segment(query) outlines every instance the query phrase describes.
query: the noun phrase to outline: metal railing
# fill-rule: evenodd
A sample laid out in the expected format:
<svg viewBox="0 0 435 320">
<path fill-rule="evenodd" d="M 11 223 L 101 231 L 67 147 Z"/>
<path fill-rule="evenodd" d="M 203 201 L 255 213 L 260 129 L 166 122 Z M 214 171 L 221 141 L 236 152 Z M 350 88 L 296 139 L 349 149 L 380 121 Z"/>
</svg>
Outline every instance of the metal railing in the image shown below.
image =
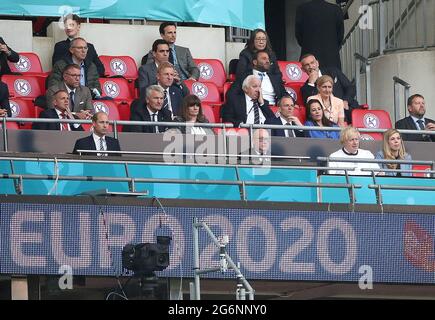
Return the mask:
<svg viewBox="0 0 435 320">
<path fill-rule="evenodd" d="M 370 58 L 389 52 L 400 50 L 420 49 L 424 50 L 435 45 L 435 23 L 433 18 L 427 14 L 434 11 L 435 5 L 435 1 L 421 0 L 375 0 L 369 2 L 367 6 L 362 6 L 358 9 L 360 14 L 344 39 L 342 50 L 341 50 L 343 69 L 349 78 L 355 73 L 353 60 L 354 58 L 354 53 L 358 53 L 362 56 Z"/>
<path fill-rule="evenodd" d="M 361 94 L 361 74 L 362 66 L 366 67 L 365 68 L 365 99 L 366 105 L 367 103 L 370 109 L 372 107 L 371 88 L 371 64 L 370 60 L 364 57 L 357 53 L 354 54 L 355 60 L 355 82 L 357 98 L 357 101 L 361 104 L 363 100 Z"/>
<path fill-rule="evenodd" d="M 250 30 L 246 29 L 239 28 L 233 27 L 227 27 L 226 29 L 227 41 L 230 42 L 245 42 L 249 39 L 251 32 Z"/>
<path fill-rule="evenodd" d="M 400 107 L 401 103 L 403 105 L 405 110 L 404 111 L 403 116 L 406 116 L 407 112 L 407 101 L 410 95 L 410 91 L 411 85 L 405 81 L 396 76 L 394 78 L 393 76 L 394 96 L 394 118 L 395 116 L 394 122 L 395 122 L 402 118 L 402 116 L 400 111 Z M 400 87 L 398 86 L 403 86 L 404 94 L 404 100 L 402 103 L 400 100 Z"/>
</svg>

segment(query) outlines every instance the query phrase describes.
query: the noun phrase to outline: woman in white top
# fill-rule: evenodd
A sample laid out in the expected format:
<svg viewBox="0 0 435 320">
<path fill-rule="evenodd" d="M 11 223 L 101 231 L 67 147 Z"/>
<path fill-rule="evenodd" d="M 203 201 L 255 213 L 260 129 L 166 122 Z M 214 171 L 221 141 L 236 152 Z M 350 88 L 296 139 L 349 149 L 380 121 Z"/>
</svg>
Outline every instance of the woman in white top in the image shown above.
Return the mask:
<svg viewBox="0 0 435 320">
<path fill-rule="evenodd" d="M 359 148 L 360 135 L 357 129 L 352 127 L 343 128 L 340 134 L 340 142 L 342 145 L 341 149 L 333 153 L 328 157 L 333 158 L 346 158 L 358 160 L 363 159 L 374 159 L 374 155 L 370 151 Z M 368 169 L 372 168 L 375 169 L 379 169 L 379 165 L 376 163 L 352 162 L 346 162 L 332 161 L 328 163 L 330 168 L 338 167 L 345 168 L 356 168 L 353 170 L 349 170 L 348 173 L 350 175 L 371 175 L 371 171 L 361 171 L 361 169 Z M 344 170 L 328 170 L 328 174 L 345 174 Z"/>
<path fill-rule="evenodd" d="M 319 77 L 316 83 L 319 94 L 310 97 L 306 100 L 316 99 L 320 101 L 324 111 L 325 116 L 331 121 L 341 127 L 346 127 L 345 121 L 344 104 L 343 100 L 338 98 L 334 96 L 332 92 L 334 83 L 332 78 L 327 75 Z"/>
<path fill-rule="evenodd" d="M 182 127 L 179 128 L 182 133 L 193 134 L 205 135 L 209 135 L 214 134 L 213 129 L 209 128 L 197 126 L 197 124 L 204 123 L 209 123 L 208 119 L 203 115 L 203 113 L 200 99 L 195 95 L 190 94 L 184 97 L 182 105 L 181 116 L 177 116 L 174 120 L 178 122 L 184 122 L 192 124 L 192 126 Z"/>
</svg>

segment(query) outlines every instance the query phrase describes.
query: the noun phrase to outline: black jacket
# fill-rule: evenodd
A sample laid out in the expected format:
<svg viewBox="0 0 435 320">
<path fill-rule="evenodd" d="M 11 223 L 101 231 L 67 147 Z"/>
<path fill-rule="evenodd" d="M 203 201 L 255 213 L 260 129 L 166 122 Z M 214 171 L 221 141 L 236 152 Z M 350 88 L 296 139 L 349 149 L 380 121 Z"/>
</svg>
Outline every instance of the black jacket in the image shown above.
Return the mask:
<svg viewBox="0 0 435 320">
<path fill-rule="evenodd" d="M 60 123 L 48 122 L 36 122 L 32 124 L 32 129 L 37 130 L 60 130 Z M 60 119 L 55 109 L 54 108 L 50 108 L 43 111 L 39 114 L 39 118 L 56 119 Z M 81 125 L 76 128 L 74 127 L 73 123 L 69 123 L 70 125 L 70 129 L 73 131 L 84 131 L 84 130 Z"/>
<path fill-rule="evenodd" d="M 5 52 L 1 52 L 0 55 L 0 76 L 4 74 L 10 74 L 12 73 L 9 66 L 7 62 L 9 61 L 15 63 L 19 61 L 19 55 L 18 53 L 14 51 L 8 46 L 8 50 L 9 49 L 11 53 L 8 57 Z M 2 37 L 0 37 L 0 42 L 1 44 L 5 44 L 5 43 Z"/>
<path fill-rule="evenodd" d="M 0 109 L 6 109 L 8 117 L 12 117 L 11 112 L 9 101 L 9 93 L 8 88 L 6 84 L 0 81 Z"/>
<path fill-rule="evenodd" d="M 396 129 L 415 130 L 419 130 L 416 126 L 416 125 L 411 116 L 408 116 L 396 122 L 395 127 Z M 403 140 L 408 141 L 429 141 L 435 142 L 435 136 L 433 135 L 429 135 L 407 134 L 402 134 L 402 136 Z M 435 123 L 435 121 L 431 119 L 427 118 L 425 118 L 425 126 L 429 123 Z"/>
<path fill-rule="evenodd" d="M 92 134 L 90 136 L 83 138 L 77 140 L 74 147 L 73 152 L 74 154 L 78 154 L 77 150 L 97 150 Z M 116 139 L 105 135 L 105 139 L 108 151 L 121 151 L 119 141 Z M 96 153 L 82 153 L 82 155 L 96 155 Z M 121 156 L 118 154 L 111 154 L 114 156 Z"/>
<path fill-rule="evenodd" d="M 141 99 L 136 99 L 131 105 L 130 121 L 151 121 L 150 115 L 146 106 L 146 102 Z M 155 126 L 142 126 L 130 125 L 126 125 L 122 127 L 124 132 L 132 132 L 155 133 Z M 163 109 L 158 112 L 157 116 L 158 122 L 172 122 L 172 116 L 171 112 L 167 109 Z M 166 131 L 169 127 L 158 126 L 160 133 Z"/>
</svg>

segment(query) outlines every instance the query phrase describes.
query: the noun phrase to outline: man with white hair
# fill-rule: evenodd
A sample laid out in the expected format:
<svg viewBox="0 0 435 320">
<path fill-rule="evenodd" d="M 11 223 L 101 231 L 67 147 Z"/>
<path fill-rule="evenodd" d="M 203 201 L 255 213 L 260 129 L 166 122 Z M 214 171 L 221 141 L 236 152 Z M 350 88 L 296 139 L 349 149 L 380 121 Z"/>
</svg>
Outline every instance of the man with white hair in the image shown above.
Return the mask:
<svg viewBox="0 0 435 320">
<path fill-rule="evenodd" d="M 263 124 L 266 119 L 274 116 L 273 112 L 269 107 L 269 102 L 263 98 L 261 87 L 261 82 L 259 78 L 253 75 L 249 75 L 242 83 L 242 88 L 243 92 L 239 93 L 234 92 L 234 93 L 228 95 L 226 103 L 222 107 L 221 113 L 223 122 L 228 122 L 233 123 L 234 127 L 239 127 L 241 123 L 250 124 Z"/>
</svg>

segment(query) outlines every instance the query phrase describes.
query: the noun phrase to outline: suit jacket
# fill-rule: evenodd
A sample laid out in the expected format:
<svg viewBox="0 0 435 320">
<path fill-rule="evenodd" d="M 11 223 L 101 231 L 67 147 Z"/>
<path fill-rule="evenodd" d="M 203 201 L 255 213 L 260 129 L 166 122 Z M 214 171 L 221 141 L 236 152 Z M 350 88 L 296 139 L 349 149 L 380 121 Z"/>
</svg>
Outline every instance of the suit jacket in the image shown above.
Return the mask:
<svg viewBox="0 0 435 320">
<path fill-rule="evenodd" d="M 36 122 L 32 124 L 32 129 L 37 130 L 60 130 L 60 123 L 47 123 Z M 51 108 L 43 111 L 40 113 L 39 118 L 56 119 L 60 119 L 55 109 Z M 70 124 L 70 129 L 73 131 L 84 131 L 81 125 L 76 128 L 74 126 L 71 122 Z"/>
<path fill-rule="evenodd" d="M 80 85 L 75 91 L 74 96 L 74 106 L 72 112 L 78 112 L 81 110 L 92 110 L 93 112 L 92 97 L 89 88 Z M 54 94 L 59 90 L 67 90 L 65 83 L 62 81 L 49 88 L 46 93 L 47 108 L 53 108 L 53 104 Z"/>
<path fill-rule="evenodd" d="M 408 116 L 396 122 L 395 127 L 397 129 L 415 130 L 419 130 L 416 126 L 416 125 L 411 116 Z M 430 136 L 426 135 L 402 134 L 402 136 L 403 140 L 410 141 L 435 141 L 435 136 L 431 135 Z M 435 121 L 431 119 L 427 118 L 425 118 L 425 125 L 426 125 L 430 123 L 435 123 Z"/>
<path fill-rule="evenodd" d="M 190 50 L 186 47 L 175 45 L 175 50 L 178 64 L 176 65 L 176 69 L 182 79 L 183 74 L 185 79 L 192 77 L 197 80 L 199 79 L 200 73 L 198 68 L 193 60 Z M 151 50 L 147 55 L 147 64 L 155 61 Z"/>
<path fill-rule="evenodd" d="M 283 125 L 281 120 L 280 117 L 277 117 L 273 116 L 275 117 L 267 118 L 264 124 L 281 125 Z M 271 129 L 271 135 L 274 136 L 278 136 L 285 137 L 285 133 L 284 129 Z M 304 137 L 305 135 L 303 131 L 297 130 L 293 130 L 295 138 L 296 137 Z M 292 125 L 295 125 L 293 122 Z"/>
<path fill-rule="evenodd" d="M 48 78 L 47 87 L 55 86 L 56 85 L 63 81 L 63 75 L 62 77 L 63 70 L 67 65 L 73 63 L 72 57 L 70 53 L 69 55 L 64 57 L 63 59 L 59 60 L 54 64 L 53 69 L 51 74 Z M 99 75 L 96 67 L 94 63 L 84 59 L 85 66 L 84 64 L 85 72 L 85 81 L 86 87 L 88 87 L 91 92 L 95 87 L 101 94 L 102 92 L 101 87 L 99 81 Z"/>
<path fill-rule="evenodd" d="M 1 52 L 0 55 L 0 76 L 4 74 L 10 74 L 12 73 L 9 66 L 7 62 L 9 61 L 15 63 L 19 61 L 19 55 L 18 53 L 14 51 L 8 46 L 8 50 L 9 49 L 11 53 L 8 57 L 5 52 Z M 5 43 L 2 37 L 0 37 L 0 42 L 1 44 L 5 44 Z"/>
<path fill-rule="evenodd" d="M 157 67 L 153 60 L 153 62 L 152 63 L 148 63 L 144 65 L 141 66 L 138 71 L 139 74 L 138 77 L 140 97 L 144 99 L 145 99 L 146 94 L 146 88 L 149 86 L 157 83 Z"/>
<path fill-rule="evenodd" d="M 147 108 L 145 100 L 141 99 L 136 99 L 131 105 L 130 121 L 151 121 L 151 118 Z M 130 125 L 126 125 L 122 128 L 124 132 L 132 132 L 155 133 L 155 126 L 142 126 Z M 171 112 L 167 109 L 163 109 L 159 111 L 157 116 L 158 122 L 172 122 L 172 116 Z M 165 132 L 169 127 L 159 126 L 159 132 Z"/>
<path fill-rule="evenodd" d="M 312 53 L 317 59 L 322 67 L 336 67 L 341 70 L 341 62 L 339 52 L 343 41 L 344 33 L 344 23 L 342 11 L 337 5 L 329 3 L 323 0 L 313 0 L 297 7 L 295 21 L 295 33 L 298 43 L 301 47 L 301 56 L 307 53 Z"/>
<path fill-rule="evenodd" d="M 270 70 L 267 74 L 270 80 L 275 93 L 275 101 L 277 102 L 279 99 L 288 94 L 284 86 L 282 79 L 281 74 L 275 73 L 271 73 Z M 247 71 L 244 75 L 236 79 L 231 86 L 227 93 L 227 97 L 232 94 L 239 94 L 243 93 L 242 86 L 242 84 L 246 77 L 253 74 L 253 70 L 251 66 L 251 69 Z"/>
<path fill-rule="evenodd" d="M 93 44 L 87 42 L 88 50 L 87 54 L 85 59 L 88 63 L 93 62 L 97 68 L 98 74 L 103 78 L 105 74 L 105 69 L 103 64 L 99 58 L 97 53 Z M 70 53 L 69 49 L 71 40 L 67 39 L 56 43 L 54 49 L 52 59 L 52 65 L 54 66 L 57 61 L 62 60 L 64 56 L 68 55 Z"/>
<path fill-rule="evenodd" d="M 7 116 L 10 117 L 12 116 L 9 101 L 9 95 L 8 86 L 4 83 L 0 81 L 0 109 L 5 109 L 7 112 Z"/>
<path fill-rule="evenodd" d="M 172 114 L 173 116 L 177 116 L 181 114 L 182 108 L 183 97 L 183 93 L 179 85 L 173 84 L 173 85 L 169 87 L 169 96 L 171 104 L 172 110 Z"/>
<path fill-rule="evenodd" d="M 247 47 L 240 52 L 239 56 L 239 60 L 237 64 L 236 73 L 236 80 L 244 76 L 244 75 L 252 70 L 252 66 L 253 54 Z M 277 77 L 282 78 L 282 74 L 280 70 L 278 65 L 276 56 L 274 52 L 270 52 L 269 57 L 271 65 L 268 74 L 278 74 L 279 76 Z"/>
<path fill-rule="evenodd" d="M 247 117 L 246 103 L 245 94 L 244 93 L 240 94 L 234 94 L 228 95 L 228 98 L 226 102 L 222 107 L 221 113 L 222 115 L 222 122 L 229 122 L 233 123 L 234 127 L 238 127 L 242 123 L 246 123 Z M 260 109 L 266 119 L 274 116 L 273 111 L 269 107 L 269 102 L 266 100 L 264 100 L 264 104 L 260 105 Z"/>
<path fill-rule="evenodd" d="M 97 150 L 92 134 L 90 136 L 83 138 L 77 140 L 74 147 L 73 152 L 74 154 L 78 154 L 77 150 Z M 121 151 L 119 142 L 117 139 L 107 136 L 105 136 L 106 145 L 108 151 Z M 94 153 L 82 153 L 82 155 L 97 155 Z M 118 154 L 112 154 L 112 156 L 121 156 Z M 111 155 L 110 153 L 109 156 Z"/>
</svg>

